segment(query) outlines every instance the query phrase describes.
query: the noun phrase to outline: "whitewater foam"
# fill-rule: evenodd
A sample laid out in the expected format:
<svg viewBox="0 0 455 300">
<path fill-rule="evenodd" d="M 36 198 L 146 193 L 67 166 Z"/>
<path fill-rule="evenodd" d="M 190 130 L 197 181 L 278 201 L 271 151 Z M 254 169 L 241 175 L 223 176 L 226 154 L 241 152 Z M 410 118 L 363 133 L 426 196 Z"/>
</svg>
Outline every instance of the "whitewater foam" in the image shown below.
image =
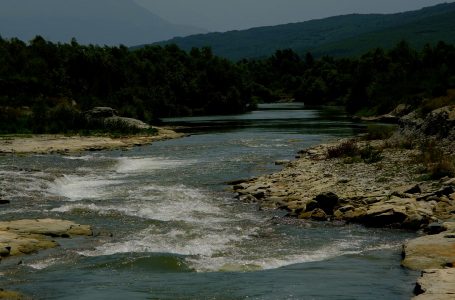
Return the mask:
<svg viewBox="0 0 455 300">
<path fill-rule="evenodd" d="M 167 169 L 174 168 L 187 165 L 193 163 L 192 161 L 178 160 L 171 160 L 164 158 L 154 158 L 132 157 L 126 157 L 122 158 L 119 158 L 117 163 L 116 172 L 121 173 L 136 173 L 147 172 L 157 170 Z"/>
</svg>

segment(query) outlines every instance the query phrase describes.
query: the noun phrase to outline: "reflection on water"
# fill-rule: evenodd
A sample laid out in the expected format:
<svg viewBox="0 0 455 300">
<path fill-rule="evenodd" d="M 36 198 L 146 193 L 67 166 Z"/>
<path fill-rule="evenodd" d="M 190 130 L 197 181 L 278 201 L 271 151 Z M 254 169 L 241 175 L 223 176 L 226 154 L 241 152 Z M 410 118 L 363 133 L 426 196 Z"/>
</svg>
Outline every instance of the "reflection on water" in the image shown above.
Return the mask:
<svg viewBox="0 0 455 300">
<path fill-rule="evenodd" d="M 1 198 L 12 199 L 12 204 L 1 209 L 0 219 L 56 217 L 93 225 L 98 235 L 90 239 L 60 240 L 61 248 L 21 258 L 23 262 L 19 267 L 12 262 L 0 265 L 1 287 L 20 290 L 39 299 L 124 299 L 128 297 L 160 299 L 234 299 L 371 298 L 409 299 L 416 274 L 399 268 L 401 242 L 413 234 L 407 232 L 369 229 L 354 225 L 338 227 L 322 223 L 303 222 L 298 225 L 289 225 L 278 222 L 273 217 L 283 215 L 280 211 L 265 212 L 235 200 L 225 183 L 231 180 L 255 176 L 278 170 L 273 162 L 278 159 L 291 159 L 298 150 L 332 138 L 351 135 L 362 130 L 362 126 L 351 122 L 341 110 L 304 110 L 295 103 L 262 106 L 258 111 L 243 115 L 170 119 L 163 120 L 170 126 L 182 126 L 194 135 L 180 139 L 161 142 L 127 151 L 106 151 L 65 157 L 54 155 L 15 157 L 0 157 Z"/>
</svg>

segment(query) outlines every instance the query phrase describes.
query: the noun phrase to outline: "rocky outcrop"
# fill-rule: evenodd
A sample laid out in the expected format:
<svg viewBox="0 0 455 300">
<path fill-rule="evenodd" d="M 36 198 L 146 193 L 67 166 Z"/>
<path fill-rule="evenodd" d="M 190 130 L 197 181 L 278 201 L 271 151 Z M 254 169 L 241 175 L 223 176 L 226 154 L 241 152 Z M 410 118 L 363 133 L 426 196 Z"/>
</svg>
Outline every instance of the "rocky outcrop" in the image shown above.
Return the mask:
<svg viewBox="0 0 455 300">
<path fill-rule="evenodd" d="M 383 149 L 381 161 L 374 163 L 359 162 L 355 163 L 347 162 L 342 158 L 327 159 L 327 149 L 335 145 L 326 144 L 301 152 L 298 160 L 288 163 L 282 171 L 237 184 L 233 187 L 241 200 L 260 204 L 263 209 L 283 209 L 288 211 L 288 216 L 302 219 L 337 220 L 361 223 L 368 226 L 419 229 L 441 220 L 447 220 L 455 215 L 455 183 L 451 180 L 416 182 L 420 166 L 413 161 L 419 152 L 415 150 L 389 148 Z M 360 141 L 358 147 L 363 147 Z M 375 146 L 380 147 L 380 141 Z"/>
<path fill-rule="evenodd" d="M 117 116 L 118 112 L 114 109 L 109 107 L 96 107 L 86 112 L 85 113 L 85 117 L 90 120 L 91 119 L 102 119 Z"/>
<path fill-rule="evenodd" d="M 452 268 L 448 269 L 436 269 L 426 270 L 422 272 L 421 278 L 419 278 L 415 289 L 415 293 L 419 296 L 412 298 L 415 300 L 453 300 L 455 297 L 455 269 Z"/>
<path fill-rule="evenodd" d="M 439 234 L 423 236 L 408 242 L 403 246 L 403 254 L 404 258 L 402 262 L 402 265 L 408 268 L 416 270 L 432 269 L 448 267 L 455 267 L 455 222 L 448 222 L 443 224 L 443 227 L 447 229 Z"/>
<path fill-rule="evenodd" d="M 105 118 L 103 121 L 106 127 L 114 130 L 118 129 L 122 129 L 126 128 L 140 130 L 146 130 L 151 128 L 151 126 L 139 120 L 131 118 L 120 117 L 116 116 L 112 116 L 112 117 Z"/>
<path fill-rule="evenodd" d="M 44 249 L 52 248 L 59 245 L 54 241 L 50 238 L 69 238 L 73 236 L 90 236 L 93 234 L 90 226 L 86 225 L 80 225 L 70 221 L 50 219 L 38 219 L 34 220 L 21 220 L 5 222 L 0 222 L 0 257 L 5 257 L 32 253 Z"/>
<path fill-rule="evenodd" d="M 400 118 L 410 112 L 410 106 L 408 105 L 403 104 L 399 104 L 395 109 L 388 113 L 383 115 L 378 116 L 366 117 L 362 117 L 359 119 L 363 121 L 374 122 L 391 123 L 395 124 L 399 122 Z"/>
<path fill-rule="evenodd" d="M 89 124 L 96 128 L 97 127 L 102 127 L 114 131 L 136 130 L 140 131 L 150 129 L 151 126 L 139 120 L 131 118 L 120 117 L 115 109 L 108 107 L 96 107 L 84 113 L 84 115 Z"/>
<path fill-rule="evenodd" d="M 455 104 L 450 106 L 446 106 L 435 110 L 423 117 L 416 110 L 401 118 L 399 122 L 401 135 L 414 138 L 420 138 L 433 137 L 441 140 L 446 139 L 450 141 L 455 141 Z"/>
</svg>

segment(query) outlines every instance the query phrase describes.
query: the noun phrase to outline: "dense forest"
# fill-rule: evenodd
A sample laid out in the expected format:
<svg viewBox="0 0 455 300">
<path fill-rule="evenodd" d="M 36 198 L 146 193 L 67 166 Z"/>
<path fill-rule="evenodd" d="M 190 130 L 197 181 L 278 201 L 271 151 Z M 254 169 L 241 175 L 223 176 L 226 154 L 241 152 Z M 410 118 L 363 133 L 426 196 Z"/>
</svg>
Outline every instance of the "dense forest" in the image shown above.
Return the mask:
<svg viewBox="0 0 455 300">
<path fill-rule="evenodd" d="M 194 47 L 203 47 L 209 45 L 212 49 L 215 55 L 234 60 L 238 60 L 246 58 L 264 58 L 272 55 L 275 51 L 283 49 L 292 49 L 300 55 L 310 52 L 316 57 L 327 55 L 339 57 L 355 57 L 363 54 L 374 47 L 391 48 L 403 39 L 407 40 L 412 47 L 421 48 L 427 43 L 436 44 L 440 40 L 450 43 L 455 43 L 455 3 L 444 3 L 418 10 L 391 14 L 352 14 L 332 17 L 316 20 L 272 26 L 261 27 L 217 33 L 198 34 L 185 37 L 177 37 L 170 40 L 158 43 L 159 45 L 176 44 L 181 48 L 188 51 Z"/>
<path fill-rule="evenodd" d="M 249 109 L 251 97 L 244 72 L 236 65 L 225 59 L 213 56 L 209 48 L 197 49 L 187 53 L 172 45 L 164 47 L 147 47 L 133 52 L 123 46 L 118 47 L 82 46 L 74 40 L 68 44 L 57 44 L 47 41 L 38 36 L 27 44 L 17 39 L 0 39 L 0 96 L 1 132 L 26 131 L 29 127 L 39 132 L 79 129 L 82 125 L 78 113 L 96 106 L 109 106 L 117 109 L 120 115 L 139 119 L 149 122 L 157 121 L 158 117 L 202 114 L 241 113 Z"/>
<path fill-rule="evenodd" d="M 445 96 L 448 90 L 455 88 L 455 46 L 441 42 L 436 45 L 427 45 L 421 50 L 416 50 L 403 41 L 390 50 L 374 49 L 357 58 L 335 58 L 327 56 L 316 59 L 309 53 L 302 57 L 292 50 L 279 50 L 269 58 L 244 60 L 235 63 L 213 55 L 209 48 L 196 49 L 186 52 L 173 45 L 163 46 L 150 46 L 132 51 L 124 46 L 117 47 L 83 46 L 74 40 L 68 44 L 56 44 L 37 37 L 28 43 L 15 39 L 0 39 L 0 132 L 57 132 L 78 131 L 84 128 L 82 112 L 97 106 L 109 106 L 118 110 L 121 115 L 154 123 L 161 117 L 215 114 L 243 113 L 253 108 L 257 102 L 290 101 L 301 101 L 309 105 L 344 105 L 350 113 L 365 114 L 384 113 L 403 103 L 419 106 L 436 97 Z M 455 99 L 448 97 L 440 97 L 441 105 Z"/>
</svg>

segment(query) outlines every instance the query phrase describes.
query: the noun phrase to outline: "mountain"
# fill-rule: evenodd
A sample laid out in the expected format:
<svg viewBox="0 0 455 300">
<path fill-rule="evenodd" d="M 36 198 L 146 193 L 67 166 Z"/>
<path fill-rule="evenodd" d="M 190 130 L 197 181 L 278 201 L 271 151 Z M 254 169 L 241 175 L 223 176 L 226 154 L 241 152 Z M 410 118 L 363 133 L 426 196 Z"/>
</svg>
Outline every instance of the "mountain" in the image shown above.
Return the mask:
<svg viewBox="0 0 455 300">
<path fill-rule="evenodd" d="M 455 3 L 446 3 L 414 11 L 392 14 L 355 14 L 332 17 L 323 19 L 275 26 L 261 27 L 244 30 L 221 33 L 198 34 L 182 38 L 176 38 L 158 43 L 162 45 L 174 43 L 186 50 L 196 47 L 212 47 L 214 53 L 231 59 L 254 58 L 269 56 L 279 49 L 291 48 L 300 53 L 311 52 L 317 55 L 353 56 L 375 47 L 389 47 L 403 39 L 408 40 L 412 45 L 420 46 L 428 42 L 435 42 L 442 40 L 451 43 L 455 43 Z"/>
<path fill-rule="evenodd" d="M 38 34 L 51 41 L 67 42 L 74 37 L 82 44 L 131 45 L 150 43 L 178 36 L 182 36 L 204 32 L 204 30 L 192 27 L 173 24 L 166 21 L 137 4 L 132 0 L 14 0 L 0 0 L 0 35 L 5 38 L 17 37 L 23 40 L 29 40 Z"/>
</svg>

